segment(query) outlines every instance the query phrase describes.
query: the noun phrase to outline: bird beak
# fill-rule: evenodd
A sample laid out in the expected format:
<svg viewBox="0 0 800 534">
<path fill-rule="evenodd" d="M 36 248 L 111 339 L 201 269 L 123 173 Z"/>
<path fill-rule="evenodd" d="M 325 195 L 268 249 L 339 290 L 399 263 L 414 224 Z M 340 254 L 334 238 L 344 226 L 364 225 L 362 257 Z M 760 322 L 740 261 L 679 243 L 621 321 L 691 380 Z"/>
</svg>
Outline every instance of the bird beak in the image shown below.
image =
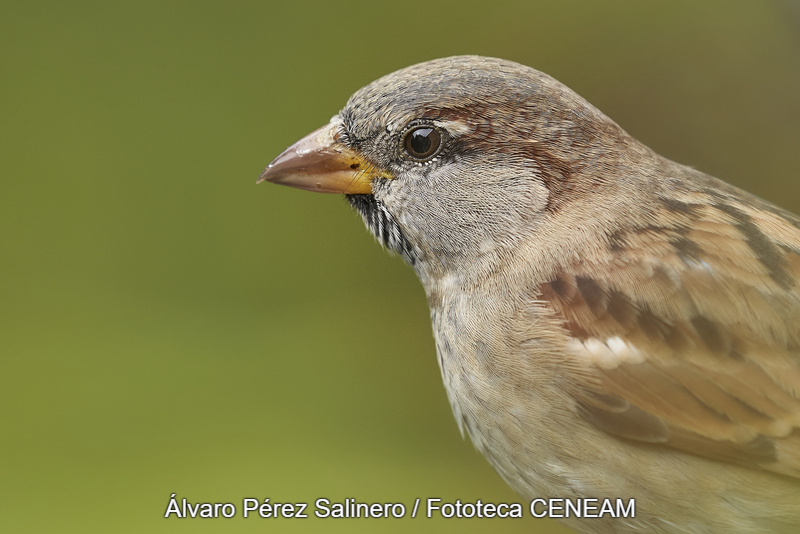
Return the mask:
<svg viewBox="0 0 800 534">
<path fill-rule="evenodd" d="M 354 150 L 344 146 L 338 142 L 338 123 L 333 121 L 327 125 L 311 133 L 287 149 L 271 162 L 261 175 L 257 183 L 265 181 L 317 192 L 354 194 L 372 194 L 372 181 L 377 177 L 391 178 L 392 176 L 370 162 Z"/>
</svg>

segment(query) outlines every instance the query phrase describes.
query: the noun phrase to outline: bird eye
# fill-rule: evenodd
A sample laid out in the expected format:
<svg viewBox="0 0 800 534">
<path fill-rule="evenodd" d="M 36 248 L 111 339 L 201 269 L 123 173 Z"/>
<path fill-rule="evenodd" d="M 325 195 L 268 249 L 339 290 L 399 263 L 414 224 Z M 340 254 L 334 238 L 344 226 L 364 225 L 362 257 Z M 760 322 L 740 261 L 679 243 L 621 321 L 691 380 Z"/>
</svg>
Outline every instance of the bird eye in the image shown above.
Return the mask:
<svg viewBox="0 0 800 534">
<path fill-rule="evenodd" d="M 437 130 L 429 127 L 420 127 L 407 132 L 404 142 L 406 152 L 415 159 L 422 160 L 429 158 L 436 153 L 441 144 L 441 136 Z"/>
</svg>

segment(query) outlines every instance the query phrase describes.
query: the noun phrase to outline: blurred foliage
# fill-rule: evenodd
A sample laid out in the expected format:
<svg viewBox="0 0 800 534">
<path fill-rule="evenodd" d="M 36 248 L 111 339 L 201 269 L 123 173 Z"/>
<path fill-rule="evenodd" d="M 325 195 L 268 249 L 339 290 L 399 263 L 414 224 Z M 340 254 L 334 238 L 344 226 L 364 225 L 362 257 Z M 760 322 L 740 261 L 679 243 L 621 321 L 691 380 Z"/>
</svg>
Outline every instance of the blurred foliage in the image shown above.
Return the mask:
<svg viewBox="0 0 800 534">
<path fill-rule="evenodd" d="M 279 531 L 418 532 L 564 532 L 555 522 L 541 520 L 411 520 L 163 519 L 171 492 L 195 502 L 241 502 L 242 497 L 308 502 L 320 497 L 412 504 L 415 497 L 508 502 L 520 501 L 457 431 L 439 377 L 424 295 L 411 270 L 379 249 L 341 198 L 254 183 L 261 170 L 282 149 L 329 119 L 355 89 L 397 68 L 436 57 L 469 53 L 502 57 L 530 65 L 559 78 L 661 154 L 709 172 L 799 213 L 800 35 L 797 2 L 660 1 L 434 2 L 22 2 L 5 2 L 0 25 L 0 226 L 4 238 L 0 251 L 0 414 L 0 532 L 202 532 Z"/>
</svg>

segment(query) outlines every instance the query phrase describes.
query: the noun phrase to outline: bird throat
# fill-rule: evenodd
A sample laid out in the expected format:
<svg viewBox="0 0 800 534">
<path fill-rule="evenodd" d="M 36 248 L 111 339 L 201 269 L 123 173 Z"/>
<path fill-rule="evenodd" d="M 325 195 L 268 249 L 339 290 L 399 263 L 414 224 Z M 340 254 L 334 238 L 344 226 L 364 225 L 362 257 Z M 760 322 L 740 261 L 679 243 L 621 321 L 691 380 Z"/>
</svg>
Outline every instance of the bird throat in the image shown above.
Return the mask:
<svg viewBox="0 0 800 534">
<path fill-rule="evenodd" d="M 388 249 L 401 255 L 405 261 L 413 267 L 418 262 L 418 257 L 411 242 L 406 238 L 398 223 L 386 208 L 384 204 L 373 195 L 345 195 L 349 203 L 361 216 L 367 228 L 382 245 Z"/>
</svg>

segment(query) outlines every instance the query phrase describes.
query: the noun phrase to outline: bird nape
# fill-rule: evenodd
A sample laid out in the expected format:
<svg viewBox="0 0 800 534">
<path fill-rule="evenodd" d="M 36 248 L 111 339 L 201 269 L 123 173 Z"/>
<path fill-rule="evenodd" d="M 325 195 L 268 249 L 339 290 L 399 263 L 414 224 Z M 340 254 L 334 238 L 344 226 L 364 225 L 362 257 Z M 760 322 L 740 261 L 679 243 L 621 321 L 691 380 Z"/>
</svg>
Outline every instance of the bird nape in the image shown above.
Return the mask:
<svg viewBox="0 0 800 534">
<path fill-rule="evenodd" d="M 372 234 L 414 268 L 427 293 L 441 372 L 455 419 L 505 481 L 525 499 L 635 499 L 635 513 L 564 517 L 559 519 L 579 532 L 800 532 L 800 218 L 712 177 L 659 156 L 563 84 L 529 67 L 497 59 L 466 56 L 430 61 L 392 73 L 357 91 L 328 124 L 289 148 L 271 163 L 259 179 L 310 190 L 345 194 Z"/>
</svg>

